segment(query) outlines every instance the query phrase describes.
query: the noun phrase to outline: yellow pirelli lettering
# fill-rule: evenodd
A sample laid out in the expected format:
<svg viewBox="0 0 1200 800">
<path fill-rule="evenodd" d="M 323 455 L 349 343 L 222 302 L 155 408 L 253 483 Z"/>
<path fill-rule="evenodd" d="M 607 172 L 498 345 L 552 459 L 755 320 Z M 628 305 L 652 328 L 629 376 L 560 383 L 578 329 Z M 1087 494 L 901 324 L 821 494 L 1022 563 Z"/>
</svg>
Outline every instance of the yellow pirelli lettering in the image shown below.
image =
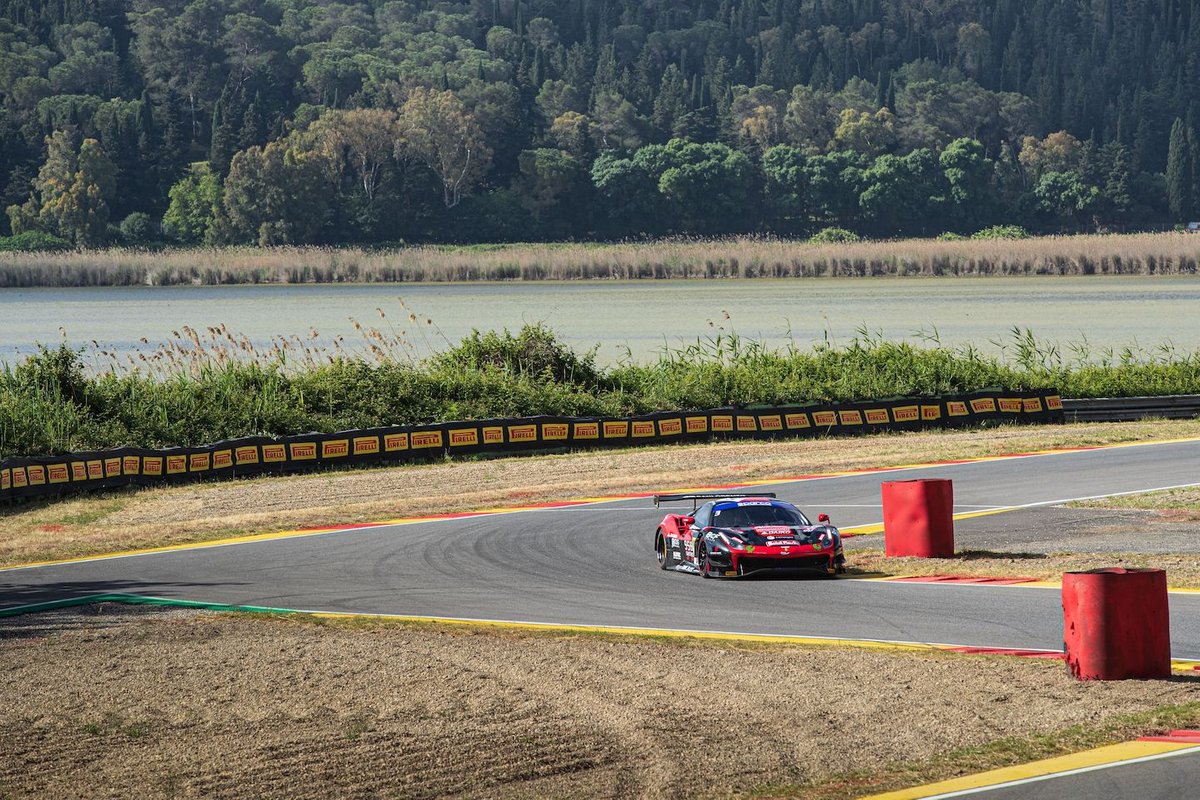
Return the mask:
<svg viewBox="0 0 1200 800">
<path fill-rule="evenodd" d="M 49 484 L 58 484 L 70 482 L 70 471 L 66 463 L 50 465 L 47 470 L 48 480 Z"/>
<path fill-rule="evenodd" d="M 508 438 L 509 442 L 536 442 L 538 437 L 537 426 L 532 424 L 523 425 L 508 426 Z"/>
<path fill-rule="evenodd" d="M 1053 411 L 1063 410 L 1063 405 L 1061 396 L 1057 395 L 1048 395 L 1045 399 L 1047 409 Z"/>
<path fill-rule="evenodd" d="M 923 421 L 935 421 L 941 419 L 942 414 L 940 405 L 921 405 L 921 417 Z"/>
<path fill-rule="evenodd" d="M 886 424 L 890 422 L 890 417 L 886 408 L 880 409 L 867 409 L 865 413 L 866 422 L 869 424 Z"/>
<path fill-rule="evenodd" d="M 573 423 L 573 429 L 572 438 L 575 440 L 595 440 L 600 438 L 600 424 L 597 422 L 581 422 L 579 423 Z"/>
<path fill-rule="evenodd" d="M 629 434 L 629 423 L 626 421 L 603 421 L 603 434 L 604 438 L 626 438 Z"/>
<path fill-rule="evenodd" d="M 188 471 L 193 472 L 198 472 L 210 470 L 211 465 L 211 458 L 210 453 L 194 453 L 189 455 L 188 462 Z"/>
<path fill-rule="evenodd" d="M 448 432 L 449 436 L 449 443 L 451 447 L 470 446 L 477 446 L 479 443 L 479 434 L 477 429 L 473 428 L 464 428 L 460 429 L 452 429 Z"/>
<path fill-rule="evenodd" d="M 758 418 L 759 426 L 762 431 L 779 431 L 783 430 L 783 424 L 781 415 L 765 415 Z"/>
<path fill-rule="evenodd" d="M 237 447 L 234 452 L 237 465 L 252 464 L 257 464 L 259 461 L 259 448 L 255 445 L 247 445 Z"/>
<path fill-rule="evenodd" d="M 115 477 L 121 475 L 122 461 L 121 457 L 112 457 L 104 459 L 104 477 Z"/>
<path fill-rule="evenodd" d="M 683 420 L 675 417 L 670 419 L 663 419 L 658 421 L 659 436 L 668 436 L 681 435 L 683 431 Z"/>
<path fill-rule="evenodd" d="M 412 449 L 425 449 L 440 448 L 444 446 L 444 437 L 440 430 L 434 431 L 426 431 L 412 432 L 410 439 Z"/>
<path fill-rule="evenodd" d="M 754 416 L 746 415 L 737 415 L 736 420 L 737 432 L 757 432 L 758 428 L 757 420 Z"/>
<path fill-rule="evenodd" d="M 44 466 L 40 465 L 31 465 L 27 467 L 27 477 L 29 485 L 42 485 L 46 484 L 46 471 Z"/>
<path fill-rule="evenodd" d="M 811 413 L 815 426 L 827 427 L 835 426 L 838 420 L 836 411 L 828 410 L 830 411 L 819 411 Z"/>
<path fill-rule="evenodd" d="M 972 412 L 977 414 L 988 413 L 992 413 L 996 411 L 996 405 L 993 398 L 978 398 L 970 400 L 970 405 Z"/>
<path fill-rule="evenodd" d="M 140 457 L 135 455 L 130 456 L 124 456 L 122 459 L 122 472 L 127 475 L 136 475 L 140 474 Z"/>
<path fill-rule="evenodd" d="M 350 456 L 350 444 L 349 439 L 338 439 L 336 440 L 326 440 L 321 442 L 321 458 L 338 458 Z"/>
<path fill-rule="evenodd" d="M 104 461 L 100 460 L 89 460 L 87 463 L 87 475 L 89 480 L 102 479 L 105 477 Z"/>
<path fill-rule="evenodd" d="M 262 457 L 264 463 L 280 463 L 287 460 L 287 452 L 286 447 L 282 444 L 266 444 L 262 446 Z"/>
<path fill-rule="evenodd" d="M 711 430 L 714 432 L 732 432 L 734 429 L 733 417 L 730 415 L 715 415 L 711 417 Z"/>
<path fill-rule="evenodd" d="M 24 467 L 16 467 L 12 469 L 12 484 L 13 488 L 25 488 L 28 484 L 28 476 Z"/>
<path fill-rule="evenodd" d="M 840 424 L 848 426 L 855 425 L 863 425 L 863 420 L 862 413 L 857 410 L 845 410 L 839 412 Z"/>
<path fill-rule="evenodd" d="M 172 455 L 167 457 L 167 474 L 179 474 L 187 471 L 187 455 Z"/>
<path fill-rule="evenodd" d="M 353 454 L 355 456 L 376 454 L 380 452 L 380 438 L 377 436 L 363 436 L 361 437 L 354 437 L 352 441 Z"/>
<path fill-rule="evenodd" d="M 1040 398 L 1034 397 L 1023 399 L 1023 411 L 1026 413 L 1037 413 L 1042 411 L 1042 403 Z"/>
<path fill-rule="evenodd" d="M 541 425 L 542 441 L 556 441 L 567 440 L 569 433 L 569 425 L 562 423 L 545 423 Z"/>
<path fill-rule="evenodd" d="M 212 469 L 225 469 L 233 466 L 233 453 L 232 449 L 224 449 L 215 451 L 212 455 Z"/>
<path fill-rule="evenodd" d="M 642 420 L 631 422 L 631 436 L 635 438 L 655 437 L 655 423 L 651 420 Z"/>
<path fill-rule="evenodd" d="M 785 421 L 788 429 L 802 429 L 811 427 L 811 422 L 807 413 L 801 412 L 793 412 L 785 415 Z"/>
<path fill-rule="evenodd" d="M 386 452 L 392 452 L 408 450 L 410 439 L 408 432 L 386 434 L 384 437 L 384 448 Z"/>
<path fill-rule="evenodd" d="M 71 462 L 71 472 L 73 481 L 86 481 L 88 477 L 87 465 L 86 462 Z"/>
<path fill-rule="evenodd" d="M 482 429 L 483 439 L 483 444 L 503 444 L 504 440 L 504 431 L 502 426 L 489 426 Z"/>
<path fill-rule="evenodd" d="M 999 408 L 1002 413 L 1021 413 L 1023 406 L 1021 398 L 999 398 Z"/>
<path fill-rule="evenodd" d="M 701 433 L 708 433 L 708 418 L 701 416 L 692 416 L 686 418 L 685 422 L 686 428 L 686 432 L 690 434 Z"/>
</svg>

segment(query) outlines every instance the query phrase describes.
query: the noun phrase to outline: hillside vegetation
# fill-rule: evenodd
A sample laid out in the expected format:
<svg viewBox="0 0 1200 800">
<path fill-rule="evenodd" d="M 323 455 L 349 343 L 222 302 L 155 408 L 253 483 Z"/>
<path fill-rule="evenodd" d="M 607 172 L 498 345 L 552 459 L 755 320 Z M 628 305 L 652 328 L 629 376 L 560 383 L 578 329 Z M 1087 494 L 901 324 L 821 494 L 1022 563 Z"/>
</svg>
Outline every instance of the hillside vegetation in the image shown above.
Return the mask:
<svg viewBox="0 0 1200 800">
<path fill-rule="evenodd" d="M 1172 224 L 1195 216 L 1200 197 L 1200 0 L 696 0 L 346 0 L 96 0 L 89 2 L 10 1 L 0 4 L 0 204 L 1 250 L 151 243 L 313 244 L 539 240 L 765 232 L 804 237 L 830 227 L 870 236 L 967 234 L 1001 223 L 1052 231 Z"/>
</svg>

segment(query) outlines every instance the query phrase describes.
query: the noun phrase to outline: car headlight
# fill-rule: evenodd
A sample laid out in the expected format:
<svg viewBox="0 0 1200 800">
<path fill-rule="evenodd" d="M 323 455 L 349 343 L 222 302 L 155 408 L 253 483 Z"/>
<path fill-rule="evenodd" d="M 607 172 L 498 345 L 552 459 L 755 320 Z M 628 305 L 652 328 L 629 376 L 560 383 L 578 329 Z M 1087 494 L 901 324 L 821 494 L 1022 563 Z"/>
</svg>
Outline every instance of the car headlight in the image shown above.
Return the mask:
<svg viewBox="0 0 1200 800">
<path fill-rule="evenodd" d="M 723 534 L 720 537 L 721 541 L 731 550 L 740 552 L 745 551 L 745 543 L 738 539 L 727 536 Z"/>
</svg>

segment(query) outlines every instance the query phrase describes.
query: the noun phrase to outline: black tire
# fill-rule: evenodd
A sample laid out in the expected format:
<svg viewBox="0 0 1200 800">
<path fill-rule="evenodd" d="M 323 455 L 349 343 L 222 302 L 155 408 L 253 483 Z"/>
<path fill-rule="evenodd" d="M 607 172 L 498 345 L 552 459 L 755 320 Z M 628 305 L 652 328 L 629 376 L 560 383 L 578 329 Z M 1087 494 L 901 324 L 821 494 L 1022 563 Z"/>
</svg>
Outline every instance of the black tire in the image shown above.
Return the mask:
<svg viewBox="0 0 1200 800">
<path fill-rule="evenodd" d="M 667 539 L 662 530 L 660 528 L 656 535 L 656 556 L 661 570 L 672 570 L 675 564 L 675 560 L 670 549 L 667 545 Z"/>
<path fill-rule="evenodd" d="M 712 571 L 711 563 L 709 559 L 707 548 L 702 542 L 699 547 L 698 558 L 698 568 L 703 578 L 707 579 L 716 577 Z"/>
</svg>

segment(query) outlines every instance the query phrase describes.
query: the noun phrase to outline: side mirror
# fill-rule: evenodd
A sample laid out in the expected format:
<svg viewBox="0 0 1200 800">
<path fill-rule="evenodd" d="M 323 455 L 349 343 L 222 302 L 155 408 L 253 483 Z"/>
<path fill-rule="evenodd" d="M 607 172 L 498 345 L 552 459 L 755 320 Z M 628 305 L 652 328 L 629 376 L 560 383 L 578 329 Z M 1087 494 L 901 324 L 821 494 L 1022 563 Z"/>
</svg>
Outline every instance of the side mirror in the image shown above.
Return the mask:
<svg viewBox="0 0 1200 800">
<path fill-rule="evenodd" d="M 825 513 L 820 513 L 818 516 L 818 521 L 822 523 L 829 523 L 830 519 L 829 515 Z"/>
</svg>

